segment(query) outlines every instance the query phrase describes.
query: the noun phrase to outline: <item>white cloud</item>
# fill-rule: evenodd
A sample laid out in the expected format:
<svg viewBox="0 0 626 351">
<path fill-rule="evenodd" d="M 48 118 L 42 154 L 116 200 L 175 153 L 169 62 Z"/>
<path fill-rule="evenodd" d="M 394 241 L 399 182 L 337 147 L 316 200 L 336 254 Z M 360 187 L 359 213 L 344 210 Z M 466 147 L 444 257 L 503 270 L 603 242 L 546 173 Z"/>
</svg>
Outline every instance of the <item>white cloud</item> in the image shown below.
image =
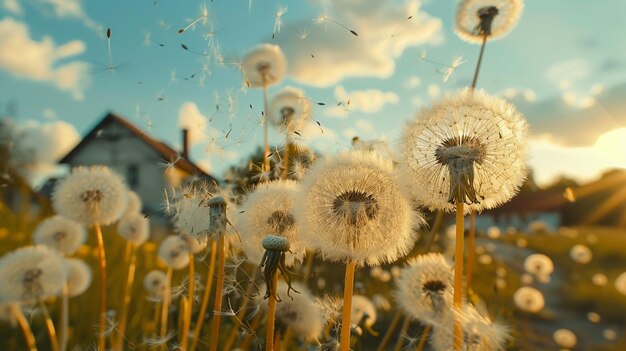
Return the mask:
<svg viewBox="0 0 626 351">
<path fill-rule="evenodd" d="M 18 0 L 4 0 L 3 2 L 3 6 L 5 10 L 15 15 L 23 15 L 24 11 L 22 7 L 19 3 Z"/>
<path fill-rule="evenodd" d="M 54 119 L 58 116 L 57 115 L 56 111 L 51 108 L 47 108 L 43 110 L 42 114 L 44 118 L 49 119 Z"/>
<path fill-rule="evenodd" d="M 441 89 L 438 85 L 434 84 L 430 84 L 427 88 L 427 93 L 431 100 L 435 100 L 441 96 Z"/>
<path fill-rule="evenodd" d="M 514 102 L 517 100 L 521 100 L 525 102 L 532 103 L 537 100 L 537 96 L 533 89 L 525 88 L 527 89 L 521 88 L 508 88 L 498 94 L 503 97 Z"/>
<path fill-rule="evenodd" d="M 48 11 L 52 9 L 58 18 L 71 18 L 79 20 L 83 23 L 84 26 L 103 36 L 104 32 L 103 27 L 88 16 L 83 7 L 83 0 L 35 0 L 35 3 L 43 10 Z"/>
<path fill-rule="evenodd" d="M 417 76 L 410 76 L 405 82 L 405 88 L 410 89 L 418 87 L 421 83 L 421 79 Z"/>
<path fill-rule="evenodd" d="M 562 93 L 562 100 L 570 107 L 577 109 L 585 109 L 589 108 L 593 106 L 597 103 L 597 96 L 601 94 L 604 90 L 604 86 L 601 84 L 595 84 L 589 89 L 585 91 L 581 89 L 577 90 L 567 90 Z"/>
<path fill-rule="evenodd" d="M 399 100 L 398 96 L 392 92 L 385 92 L 377 89 L 357 90 L 349 92 L 342 86 L 337 86 L 334 91 L 336 99 L 341 102 L 341 105 L 333 106 L 325 110 L 326 115 L 336 117 L 345 117 L 348 111 L 359 111 L 365 113 L 375 113 L 379 111 L 387 104 L 396 104 Z"/>
<path fill-rule="evenodd" d="M 184 102 L 179 110 L 178 119 L 180 128 L 188 130 L 188 141 L 190 146 L 202 142 L 205 138 L 205 130 L 209 119 L 202 114 L 195 103 L 191 102 Z"/>
<path fill-rule="evenodd" d="M 400 4 L 392 0 L 371 0 L 357 1 L 343 0 L 333 2 L 328 17 L 356 31 L 359 36 L 354 36 L 349 31 L 334 23 L 327 21 L 323 24 L 312 23 L 309 19 L 287 24 L 276 39 L 285 53 L 289 63 L 289 73 L 299 82 L 321 87 L 333 85 L 347 77 L 388 77 L 395 71 L 395 61 L 408 47 L 442 42 L 442 21 L 427 14 L 420 10 L 420 1 L 412 0 Z M 303 40 L 300 33 L 304 27 L 309 29 L 308 36 Z"/>
<path fill-rule="evenodd" d="M 6 18 L 0 21 L 0 69 L 4 69 L 16 77 L 25 78 L 55 85 L 60 90 L 70 92 L 75 99 L 82 100 L 84 96 L 84 91 L 90 84 L 89 65 L 81 61 L 76 61 L 60 64 L 58 62 L 83 53 L 86 48 L 82 41 L 74 40 L 60 46 L 56 46 L 52 38 L 44 36 L 40 42 L 30 38 L 28 27 L 23 23 L 18 22 L 10 18 Z"/>
<path fill-rule="evenodd" d="M 587 181 L 595 179 L 608 169 L 617 168 L 626 168 L 626 128 L 618 128 L 601 135 L 592 146 L 584 147 L 567 147 L 556 144 L 546 139 L 532 140 L 529 146 L 530 157 L 529 162 L 534 171 L 536 182 L 541 185 L 548 185 L 562 175 L 574 178 L 579 181 Z"/>
<path fill-rule="evenodd" d="M 566 61 L 557 63 L 550 66 L 547 71 L 546 74 L 547 79 L 556 85 L 566 88 L 577 82 L 581 81 L 587 78 L 591 71 L 591 65 L 586 60 L 579 58 L 574 58 Z"/>
</svg>

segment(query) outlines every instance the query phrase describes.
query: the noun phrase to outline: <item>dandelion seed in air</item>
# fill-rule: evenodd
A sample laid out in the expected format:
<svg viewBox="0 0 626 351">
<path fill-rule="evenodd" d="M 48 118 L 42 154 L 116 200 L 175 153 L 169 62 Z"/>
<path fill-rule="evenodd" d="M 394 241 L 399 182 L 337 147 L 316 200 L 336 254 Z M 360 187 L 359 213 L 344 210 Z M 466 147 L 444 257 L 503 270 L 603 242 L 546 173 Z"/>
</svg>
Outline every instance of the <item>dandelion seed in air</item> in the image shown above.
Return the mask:
<svg viewBox="0 0 626 351">
<path fill-rule="evenodd" d="M 177 31 L 178 34 L 182 34 L 186 32 L 187 30 L 195 28 L 195 25 L 200 22 L 205 23 L 208 21 L 209 15 L 208 9 L 205 2 L 200 6 L 200 10 L 199 17 L 190 22 L 186 27 L 182 28 Z"/>
<path fill-rule="evenodd" d="M 282 17 L 288 10 L 289 9 L 285 6 L 279 5 L 277 10 L 274 16 L 275 18 L 272 36 L 272 39 L 274 39 L 276 33 L 280 33 L 281 28 L 283 23 L 282 21 Z"/>
<path fill-rule="evenodd" d="M 351 29 L 345 25 L 337 21 L 330 18 L 326 12 L 325 12 L 313 20 L 316 24 L 325 24 L 328 22 L 330 22 L 341 27 L 350 32 L 353 36 L 358 36 L 358 33 L 354 30 Z"/>
</svg>

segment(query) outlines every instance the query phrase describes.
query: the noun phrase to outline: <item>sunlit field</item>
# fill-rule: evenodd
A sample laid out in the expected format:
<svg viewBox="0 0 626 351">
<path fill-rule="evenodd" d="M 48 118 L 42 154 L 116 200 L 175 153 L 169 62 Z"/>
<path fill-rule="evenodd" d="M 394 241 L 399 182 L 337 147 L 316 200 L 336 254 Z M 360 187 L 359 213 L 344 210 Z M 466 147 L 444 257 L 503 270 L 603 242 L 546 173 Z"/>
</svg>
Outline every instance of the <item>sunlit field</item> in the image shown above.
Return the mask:
<svg viewBox="0 0 626 351">
<path fill-rule="evenodd" d="M 623 125 L 626 47 L 609 32 L 622 32 L 626 5 L 615 1 L 594 5 L 564 1 L 526 4 L 521 0 L 462 0 L 453 2 L 376 0 L 319 2 L 196 1 L 180 4 L 164 0 L 104 3 L 4 0 L 0 22 L 0 88 L 10 94 L 0 98 L 4 111 L 0 116 L 0 350 L 321 351 L 437 351 L 626 350 L 626 163 Z"/>
</svg>

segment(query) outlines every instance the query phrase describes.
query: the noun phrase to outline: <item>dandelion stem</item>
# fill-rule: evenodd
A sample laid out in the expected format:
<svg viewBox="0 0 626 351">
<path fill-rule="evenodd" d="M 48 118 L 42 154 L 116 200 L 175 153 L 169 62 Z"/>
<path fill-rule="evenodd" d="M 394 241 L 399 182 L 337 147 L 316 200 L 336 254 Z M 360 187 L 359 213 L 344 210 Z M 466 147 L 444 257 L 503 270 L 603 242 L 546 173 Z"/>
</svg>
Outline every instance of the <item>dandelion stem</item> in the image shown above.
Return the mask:
<svg viewBox="0 0 626 351">
<path fill-rule="evenodd" d="M 136 263 L 136 248 L 129 240 L 126 245 L 126 251 L 128 255 L 128 267 L 126 281 L 120 313 L 118 332 L 118 337 L 116 341 L 117 346 L 115 350 L 123 350 L 124 337 L 127 324 L 129 306 L 131 301 L 133 281 L 134 282 Z"/>
<path fill-rule="evenodd" d="M 249 333 L 244 339 L 240 345 L 239 344 L 239 349 L 245 350 L 249 349 L 252 338 L 256 336 L 254 333 Z M 249 329 L 253 331 L 256 330 L 261 321 L 262 313 L 257 313 L 251 324 Z"/>
<path fill-rule="evenodd" d="M 312 268 L 314 260 L 315 255 L 314 251 L 308 250 L 306 252 L 306 261 L 304 267 L 303 282 L 304 284 L 308 283 L 309 278 L 311 275 Z"/>
<path fill-rule="evenodd" d="M 271 285 L 271 293 L 268 299 L 268 314 L 266 326 L 266 351 L 274 351 L 274 341 L 275 318 L 277 298 L 276 293 L 278 276 L 276 272 L 274 272 L 270 283 Z"/>
<path fill-rule="evenodd" d="M 194 261 L 195 259 L 193 253 L 190 253 L 189 268 L 189 275 L 188 298 L 187 296 L 188 303 L 186 312 L 185 317 L 183 323 L 183 327 L 181 339 L 181 350 L 187 350 L 188 342 L 188 337 L 192 315 L 195 289 L 195 266 Z"/>
<path fill-rule="evenodd" d="M 220 232 L 218 242 L 218 272 L 213 316 L 211 332 L 210 347 L 210 351 L 216 351 L 218 343 L 221 317 L 222 301 L 224 286 L 224 267 L 225 261 L 224 238 L 224 234 Z"/>
<path fill-rule="evenodd" d="M 161 340 L 165 340 L 165 338 L 167 331 L 168 319 L 169 305 L 171 298 L 171 283 L 173 271 L 172 267 L 168 267 L 166 275 L 166 288 L 164 289 L 162 301 L 161 319 L 161 323 L 160 336 Z M 165 342 L 161 347 L 162 350 L 165 350 Z"/>
<path fill-rule="evenodd" d="M 280 331 L 276 331 L 275 336 L 274 334 L 274 339 L 272 347 L 272 351 L 280 351 L 281 349 L 281 335 Z"/>
<path fill-rule="evenodd" d="M 473 90 L 476 86 L 478 77 L 481 65 L 485 47 L 486 45 L 487 39 L 487 35 L 486 32 L 483 36 L 482 44 L 481 47 L 478 60 L 477 65 L 475 69 L 474 75 L 471 87 Z"/>
<path fill-rule="evenodd" d="M 426 339 L 427 340 L 431 329 L 431 325 L 429 324 L 423 329 L 421 337 L 418 345 L 416 349 L 416 351 L 422 351 L 426 343 Z"/>
<path fill-rule="evenodd" d="M 285 149 L 284 156 L 283 154 L 284 162 L 284 167 L 282 177 L 284 180 L 288 179 L 289 173 L 289 161 L 292 145 L 288 134 L 286 134 Z"/>
<path fill-rule="evenodd" d="M 340 351 L 346 351 L 350 350 L 351 315 L 352 307 L 352 300 L 355 270 L 356 266 L 356 261 L 352 261 L 346 265 L 346 269 L 344 285 L 344 294 L 342 320 L 340 340 Z"/>
<path fill-rule="evenodd" d="M 475 228 L 476 220 L 476 214 L 473 210 L 470 215 L 469 234 L 468 247 L 468 253 L 466 275 L 466 295 L 471 289 L 472 275 L 473 273 L 475 257 L 475 242 L 476 232 Z"/>
<path fill-rule="evenodd" d="M 29 351 L 37 351 L 36 342 L 33 334 L 29 324 L 23 313 L 18 305 L 15 302 L 12 306 L 12 311 L 18 322 L 23 332 Z"/>
<path fill-rule="evenodd" d="M 400 335 L 399 336 L 395 345 L 393 351 L 399 351 L 401 350 L 404 343 L 404 339 L 403 335 L 405 335 L 407 331 L 410 324 L 410 319 L 407 315 L 404 320 L 402 326 L 398 335 Z"/>
<path fill-rule="evenodd" d="M 453 293 L 454 309 L 461 309 L 463 298 L 463 271 L 464 249 L 464 205 L 462 201 L 458 201 L 456 204 L 456 235 L 455 258 L 454 291 Z M 455 317 L 454 326 L 454 350 L 458 351 L 462 349 L 463 340 L 462 337 L 462 329 L 460 321 Z"/>
<path fill-rule="evenodd" d="M 263 86 L 264 110 L 263 117 L 264 139 L 264 147 L 263 170 L 265 172 L 269 172 L 270 170 L 269 156 L 270 150 L 269 144 L 268 129 L 268 86 L 266 82 Z"/>
<path fill-rule="evenodd" d="M 100 307 L 99 322 L 98 345 L 98 350 L 105 350 L 106 311 L 106 259 L 102 231 L 99 223 L 94 224 L 94 229 L 96 234 L 98 245 L 100 272 Z"/>
<path fill-rule="evenodd" d="M 68 337 L 69 313 L 69 305 L 68 286 L 66 282 L 63 287 L 61 305 L 60 327 L 59 338 L 59 351 L 65 351 L 67 347 Z"/>
<path fill-rule="evenodd" d="M 48 309 L 42 301 L 41 304 L 40 302 L 42 312 L 45 319 L 46 327 L 47 330 L 50 338 L 51 350 L 53 351 L 57 351 L 60 349 L 58 348 L 59 344 L 58 341 L 55 327 L 50 315 Z"/>
<path fill-rule="evenodd" d="M 193 338 L 191 344 L 190 351 L 194 351 L 197 345 L 201 332 L 204 321 L 209 299 L 211 293 L 213 282 L 213 277 L 215 270 L 215 264 L 217 252 L 217 243 L 214 239 L 211 242 L 211 255 L 210 259 L 209 268 L 207 272 L 206 287 L 204 291 L 200 309 L 197 321 L 194 330 Z"/>
<path fill-rule="evenodd" d="M 402 316 L 401 312 L 397 311 L 383 338 L 383 339 L 378 347 L 376 351 L 384 351 L 387 345 L 390 340 L 392 335 L 396 328 Z"/>
</svg>

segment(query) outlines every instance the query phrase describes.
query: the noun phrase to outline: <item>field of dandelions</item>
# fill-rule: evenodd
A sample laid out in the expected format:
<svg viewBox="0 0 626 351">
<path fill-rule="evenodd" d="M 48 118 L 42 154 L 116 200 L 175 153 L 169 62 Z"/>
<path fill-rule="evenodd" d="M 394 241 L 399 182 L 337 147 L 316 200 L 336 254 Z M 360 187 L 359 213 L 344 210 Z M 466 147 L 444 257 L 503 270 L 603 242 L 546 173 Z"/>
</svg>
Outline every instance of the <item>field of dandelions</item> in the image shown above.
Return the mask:
<svg viewBox="0 0 626 351">
<path fill-rule="evenodd" d="M 252 49 L 241 63 L 245 86 L 258 90 L 264 101 L 264 146 L 251 160 L 252 167 L 234 165 L 221 184 L 195 178 L 162 190 L 164 199 L 157 216 L 165 216 L 171 224 L 165 236 L 149 232 L 153 214 L 141 213 L 142 202 L 119 174 L 105 166 L 78 167 L 56 184 L 43 216 L 32 218 L 26 209 L 0 204 L 0 350 L 395 350 L 626 350 L 626 272 L 626 238 L 616 229 L 596 227 L 564 227 L 552 232 L 539 222 L 529 228 L 475 230 L 475 219 L 482 211 L 498 207 L 516 195 L 526 178 L 526 118 L 511 103 L 477 88 L 481 58 L 488 41 L 505 36 L 521 17 L 522 0 L 464 0 L 459 3 L 456 30 L 460 37 L 481 46 L 472 86 L 450 93 L 406 122 L 395 150 L 383 143 L 354 140 L 353 149 L 323 156 L 304 146 L 294 136 L 304 123 L 311 123 L 312 103 L 299 88 L 289 88 L 270 94 L 270 89 L 284 79 L 287 63 L 278 45 L 264 44 Z M 271 152 L 268 128 L 276 128 L 285 136 L 280 150 Z M 10 174 L 18 174 L 3 143 L 4 166 Z M 338 25 L 331 18 L 319 18 Z"/>
</svg>

